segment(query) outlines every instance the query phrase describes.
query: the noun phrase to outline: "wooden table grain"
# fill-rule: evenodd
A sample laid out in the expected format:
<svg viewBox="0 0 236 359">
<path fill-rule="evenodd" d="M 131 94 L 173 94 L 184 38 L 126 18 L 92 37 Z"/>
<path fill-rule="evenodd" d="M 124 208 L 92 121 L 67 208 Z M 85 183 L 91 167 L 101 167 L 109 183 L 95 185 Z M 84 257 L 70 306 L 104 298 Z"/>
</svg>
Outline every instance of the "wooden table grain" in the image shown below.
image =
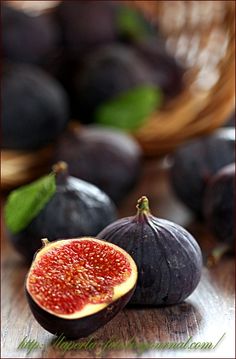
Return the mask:
<svg viewBox="0 0 236 359">
<path fill-rule="evenodd" d="M 160 358 L 179 358 L 235 358 L 235 324 L 234 303 L 235 293 L 234 288 L 235 276 L 234 257 L 226 257 L 216 266 L 209 269 L 204 266 L 202 277 L 199 285 L 192 295 L 182 304 L 161 308 L 126 308 L 121 312 L 109 323 L 87 338 L 80 339 L 76 343 L 80 343 L 80 348 L 68 350 L 55 346 L 55 337 L 40 327 L 33 317 L 28 307 L 24 293 L 24 281 L 27 269 L 10 245 L 3 223 L 2 228 L 2 275 L 1 279 L 2 287 L 1 295 L 2 301 L 2 358 L 113 358 Z M 169 186 L 165 166 L 161 166 L 156 160 L 149 160 L 145 164 L 143 173 L 137 186 L 122 204 L 119 209 L 119 216 L 133 215 L 135 208 L 135 203 L 138 197 L 146 194 L 149 198 L 153 214 L 172 220 L 186 227 L 198 239 L 205 258 L 216 243 L 203 225 L 194 221 L 189 212 L 176 199 Z M 210 342 L 214 345 L 220 340 L 217 346 L 213 350 L 175 349 L 161 349 L 158 343 L 176 342 L 177 343 L 186 342 L 188 339 L 189 343 L 196 342 Z M 36 348 L 29 353 L 30 349 L 17 347 L 24 339 L 34 341 Z"/>
</svg>

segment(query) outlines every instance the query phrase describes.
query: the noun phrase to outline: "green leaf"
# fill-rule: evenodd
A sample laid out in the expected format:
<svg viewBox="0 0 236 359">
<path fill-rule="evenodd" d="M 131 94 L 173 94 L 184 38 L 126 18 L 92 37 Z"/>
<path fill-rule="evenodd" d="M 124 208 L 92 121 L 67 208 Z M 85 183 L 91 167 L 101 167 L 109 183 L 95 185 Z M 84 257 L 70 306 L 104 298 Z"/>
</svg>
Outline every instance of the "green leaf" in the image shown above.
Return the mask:
<svg viewBox="0 0 236 359">
<path fill-rule="evenodd" d="M 124 130 L 134 131 L 140 127 L 145 121 L 150 114 L 161 105 L 162 99 L 162 95 L 159 89 L 155 87 L 151 86 L 141 86 L 123 93 L 119 95 L 115 98 L 103 104 L 99 107 L 95 113 L 95 121 L 100 124 L 104 125 L 118 128 Z"/>
<path fill-rule="evenodd" d="M 151 28 L 150 23 L 146 20 L 141 12 L 136 9 L 126 6 L 120 6 L 117 13 L 117 28 L 119 33 L 124 36 L 127 36 L 136 40 L 140 39 L 145 38 L 153 33 L 153 29 Z"/>
<path fill-rule="evenodd" d="M 17 233 L 27 227 L 27 226 L 38 214 L 42 210 L 46 204 L 52 197 L 56 190 L 55 174 L 52 173 L 37 180 L 28 185 L 23 186 L 11 192 L 7 200 L 4 212 L 6 224 L 9 230 L 13 233 Z"/>
</svg>

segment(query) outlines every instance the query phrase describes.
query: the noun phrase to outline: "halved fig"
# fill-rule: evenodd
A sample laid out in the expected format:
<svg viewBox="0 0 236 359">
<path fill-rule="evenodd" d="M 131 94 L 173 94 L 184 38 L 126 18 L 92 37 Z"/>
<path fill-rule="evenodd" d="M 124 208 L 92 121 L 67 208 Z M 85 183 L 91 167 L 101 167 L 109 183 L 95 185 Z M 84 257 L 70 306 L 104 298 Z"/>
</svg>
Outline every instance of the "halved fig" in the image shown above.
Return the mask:
<svg viewBox="0 0 236 359">
<path fill-rule="evenodd" d="M 89 335 L 110 320 L 127 304 L 133 293 L 137 282 L 137 267 L 131 256 L 118 246 L 104 241 L 89 237 L 84 237 L 50 242 L 46 239 L 42 240 L 44 244 L 43 248 L 36 254 L 26 279 L 26 293 L 29 305 L 35 318 L 43 328 L 52 333 L 58 335 L 62 334 L 68 338 L 75 339 Z"/>
</svg>

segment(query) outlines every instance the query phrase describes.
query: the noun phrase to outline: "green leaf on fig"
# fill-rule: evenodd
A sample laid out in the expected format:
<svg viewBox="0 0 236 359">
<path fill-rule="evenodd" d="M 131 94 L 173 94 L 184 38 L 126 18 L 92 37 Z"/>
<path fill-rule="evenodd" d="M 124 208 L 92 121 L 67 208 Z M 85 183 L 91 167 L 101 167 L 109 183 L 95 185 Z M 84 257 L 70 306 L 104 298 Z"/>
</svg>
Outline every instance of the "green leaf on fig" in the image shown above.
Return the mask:
<svg viewBox="0 0 236 359">
<path fill-rule="evenodd" d="M 4 211 L 5 217 L 5 221 L 8 229 L 13 233 L 17 233 L 27 227 L 28 224 L 35 218 L 48 202 L 54 194 L 56 190 L 55 174 L 53 173 L 48 175 L 44 176 L 28 185 L 23 186 L 11 192 L 7 200 Z"/>
<path fill-rule="evenodd" d="M 157 88 L 153 86 L 141 86 L 123 93 L 114 98 L 98 107 L 95 113 L 95 121 L 100 124 L 125 130 L 134 131 L 143 125 L 149 115 L 159 108 L 162 102 L 162 95 L 161 91 Z"/>
<path fill-rule="evenodd" d="M 153 31 L 149 21 L 146 20 L 141 12 L 136 9 L 126 6 L 122 6 L 122 5 L 118 7 L 117 16 L 117 20 L 116 18 L 117 27 L 119 34 L 123 36 L 126 36 L 135 40 L 137 40 L 145 38 L 152 35 Z"/>
</svg>

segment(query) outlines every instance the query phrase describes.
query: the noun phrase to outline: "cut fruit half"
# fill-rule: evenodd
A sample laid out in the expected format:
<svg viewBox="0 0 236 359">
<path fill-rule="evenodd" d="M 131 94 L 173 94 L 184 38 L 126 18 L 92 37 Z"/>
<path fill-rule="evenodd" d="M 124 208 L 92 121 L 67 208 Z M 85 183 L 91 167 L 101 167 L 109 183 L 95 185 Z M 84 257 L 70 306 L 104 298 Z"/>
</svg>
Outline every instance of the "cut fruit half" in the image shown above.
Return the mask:
<svg viewBox="0 0 236 359">
<path fill-rule="evenodd" d="M 26 294 L 32 313 L 41 326 L 51 333 L 59 335 L 61 334 L 74 339 L 87 336 L 113 318 L 128 302 L 133 294 L 137 280 L 137 267 L 130 255 L 118 246 L 90 237 L 61 240 L 51 243 L 44 239 L 44 246 L 36 255 L 29 271 L 26 281 Z"/>
</svg>

